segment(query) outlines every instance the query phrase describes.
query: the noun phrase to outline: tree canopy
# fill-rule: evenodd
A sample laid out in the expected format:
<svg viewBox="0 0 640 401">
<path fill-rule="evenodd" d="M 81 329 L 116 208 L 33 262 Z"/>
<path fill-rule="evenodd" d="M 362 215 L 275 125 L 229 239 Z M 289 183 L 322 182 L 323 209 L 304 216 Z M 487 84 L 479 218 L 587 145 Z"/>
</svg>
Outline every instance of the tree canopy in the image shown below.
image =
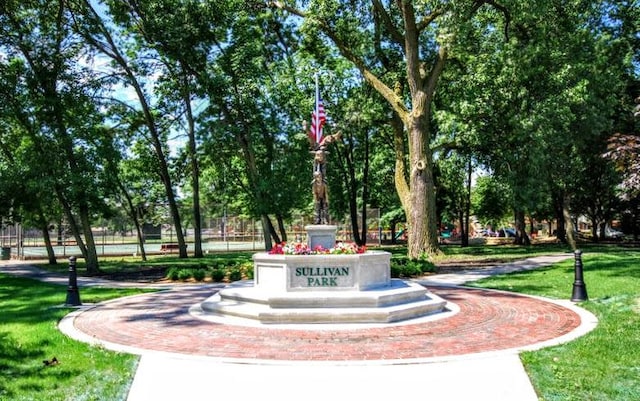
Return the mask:
<svg viewBox="0 0 640 401">
<path fill-rule="evenodd" d="M 184 233 L 188 225 L 196 234 L 193 256 L 202 257 L 200 230 L 204 214 L 223 209 L 260 219 L 266 247 L 286 239 L 285 223 L 296 213 L 310 213 L 310 154 L 304 124 L 314 106 L 313 76 L 319 72 L 323 98 L 329 113 L 328 133 L 343 132 L 342 141 L 332 145 L 330 191 L 336 194 L 331 213 L 349 215 L 355 242 L 367 241 L 366 213 L 368 207 L 380 207 L 393 225 L 403 219 L 408 225 L 408 257 L 419 258 L 439 252 L 438 227 L 442 219 L 468 221 L 473 212 L 489 220 L 511 215 L 519 243 L 527 243 L 526 220 L 556 218 L 561 239 L 574 242 L 572 225 L 577 214 L 590 215 L 594 226 L 605 224 L 625 211 L 638 217 L 638 119 L 634 119 L 634 99 L 640 95 L 639 6 L 633 1 L 544 0 L 534 4 L 508 0 L 443 1 L 319 0 L 303 1 L 89 0 L 6 0 L 0 7 L 0 212 L 8 221 L 21 221 L 46 232 L 52 224 L 69 226 L 91 270 L 99 270 L 91 226 L 101 219 L 122 215 L 136 226 L 141 247 L 143 223 L 170 223 L 175 229 L 181 257 L 187 257 Z M 472 190 L 472 172 L 477 168 L 491 174 Z"/>
</svg>

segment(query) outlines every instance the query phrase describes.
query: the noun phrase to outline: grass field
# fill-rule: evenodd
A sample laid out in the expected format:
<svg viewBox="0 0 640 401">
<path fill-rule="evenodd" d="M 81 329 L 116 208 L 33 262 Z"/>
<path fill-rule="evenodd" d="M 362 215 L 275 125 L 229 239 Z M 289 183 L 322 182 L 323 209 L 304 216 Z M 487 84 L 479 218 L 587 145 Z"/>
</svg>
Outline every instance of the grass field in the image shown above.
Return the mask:
<svg viewBox="0 0 640 401">
<path fill-rule="evenodd" d="M 56 323 L 72 309 L 64 307 L 67 287 L 0 275 L 0 400 L 125 400 L 139 358 L 134 356 L 105 350 L 69 339 L 58 331 Z M 542 401 L 590 400 L 640 400 L 640 262 L 640 251 L 616 246 L 589 246 L 584 249 L 583 258 L 584 274 L 589 300 L 581 305 L 599 318 L 598 327 L 587 335 L 564 345 L 522 354 L 522 360 Z M 552 267 L 483 280 L 473 285 L 560 299 L 570 299 L 574 274 L 574 265 L 571 259 Z M 532 247 L 446 247 L 436 263 L 448 265 L 483 263 L 495 263 L 538 255 L 569 251 L 558 244 Z M 251 254 L 216 255 L 204 261 L 184 260 L 168 257 L 151 260 L 143 265 L 133 260 L 110 260 L 102 265 L 110 272 L 120 272 L 155 266 L 186 266 L 204 263 L 246 262 Z M 137 290 L 115 290 L 82 288 L 82 303 L 91 303 L 141 292 Z M 42 362 L 50 361 L 55 356 L 60 363 L 47 366 Z M 401 256 L 403 248 L 394 248 L 392 252 Z M 64 271 L 67 267 L 59 266 L 53 270 Z"/>
<path fill-rule="evenodd" d="M 108 351 L 72 340 L 58 331 L 56 323 L 72 309 L 63 307 L 66 297 L 66 286 L 47 284 L 26 279 L 0 275 L 0 373 L 0 400 L 23 401 L 45 400 L 49 401 L 78 400 L 125 400 L 138 360 L 137 356 Z M 139 290 L 112 290 L 87 288 L 82 290 L 82 302 L 89 303 L 139 293 Z M 51 362 L 55 357 L 59 363 L 45 365 L 44 361 Z"/>
<path fill-rule="evenodd" d="M 640 400 L 640 252 L 619 248 L 608 248 L 606 253 L 595 251 L 588 251 L 583 254 L 584 279 L 589 299 L 579 305 L 595 314 L 599 321 L 597 328 L 585 336 L 564 345 L 521 354 L 521 358 L 541 400 L 548 401 L 571 401 Z M 574 260 L 569 260 L 551 267 L 534 271 L 487 279 L 473 285 L 560 299 L 570 299 L 574 277 Z"/>
</svg>

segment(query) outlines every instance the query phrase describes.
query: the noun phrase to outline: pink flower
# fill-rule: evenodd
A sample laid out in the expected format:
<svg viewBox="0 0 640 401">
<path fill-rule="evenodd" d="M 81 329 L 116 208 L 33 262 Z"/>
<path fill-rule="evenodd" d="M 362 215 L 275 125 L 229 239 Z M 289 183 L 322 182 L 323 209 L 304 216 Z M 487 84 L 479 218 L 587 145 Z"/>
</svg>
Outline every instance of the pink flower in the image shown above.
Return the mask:
<svg viewBox="0 0 640 401">
<path fill-rule="evenodd" d="M 340 242 L 333 248 L 328 249 L 318 245 L 312 249 L 305 243 L 301 243 L 287 244 L 286 242 L 282 242 L 275 245 L 269 252 L 269 254 L 291 255 L 310 255 L 333 254 L 361 254 L 366 252 L 366 246 L 359 246 L 354 243 L 346 243 Z"/>
</svg>

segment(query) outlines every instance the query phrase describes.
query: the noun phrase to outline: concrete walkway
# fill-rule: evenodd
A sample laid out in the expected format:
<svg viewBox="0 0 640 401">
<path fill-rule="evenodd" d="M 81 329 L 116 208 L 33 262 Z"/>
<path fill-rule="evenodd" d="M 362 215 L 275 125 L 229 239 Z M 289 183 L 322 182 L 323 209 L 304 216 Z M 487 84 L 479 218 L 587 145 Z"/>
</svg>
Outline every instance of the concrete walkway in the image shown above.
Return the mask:
<svg viewBox="0 0 640 401">
<path fill-rule="evenodd" d="M 283 400 L 325 400 L 329 397 L 341 399 L 386 400 L 405 397 L 441 400 L 507 400 L 532 401 L 538 399 L 518 356 L 519 352 L 567 342 L 592 330 L 598 322 L 593 315 L 567 301 L 557 301 L 482 290 L 470 290 L 456 286 L 491 275 L 538 268 L 570 258 L 570 254 L 534 258 L 493 268 L 430 276 L 418 282 L 439 292 L 460 308 L 456 315 L 433 322 L 362 329 L 338 328 L 324 331 L 302 328 L 233 327 L 205 321 L 187 313 L 190 306 L 217 290 L 215 285 L 156 286 L 167 291 L 117 300 L 95 306 L 86 305 L 63 320 L 59 328 L 70 337 L 120 351 L 142 355 L 127 401 L 164 400 L 207 400 L 231 397 L 242 400 L 263 398 Z M 66 285 L 66 277 L 49 275 L 26 263 L 10 261 L 0 264 L 0 271 Z M 141 286 L 136 284 L 79 278 L 78 286 Z M 546 320 L 556 322 L 555 326 L 541 324 Z M 537 316 L 541 320 L 528 323 Z"/>
</svg>

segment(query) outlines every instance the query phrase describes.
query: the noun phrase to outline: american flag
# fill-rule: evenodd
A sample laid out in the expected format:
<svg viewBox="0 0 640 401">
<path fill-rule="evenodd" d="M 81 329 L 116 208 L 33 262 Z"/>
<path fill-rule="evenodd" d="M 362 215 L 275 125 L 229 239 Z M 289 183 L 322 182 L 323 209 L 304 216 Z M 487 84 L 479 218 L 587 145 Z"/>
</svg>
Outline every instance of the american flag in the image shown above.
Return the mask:
<svg viewBox="0 0 640 401">
<path fill-rule="evenodd" d="M 322 130 L 324 125 L 326 121 L 326 115 L 322 99 L 319 97 L 317 97 L 316 105 L 316 109 L 312 113 L 312 119 L 310 136 L 318 145 L 322 139 Z"/>
</svg>

